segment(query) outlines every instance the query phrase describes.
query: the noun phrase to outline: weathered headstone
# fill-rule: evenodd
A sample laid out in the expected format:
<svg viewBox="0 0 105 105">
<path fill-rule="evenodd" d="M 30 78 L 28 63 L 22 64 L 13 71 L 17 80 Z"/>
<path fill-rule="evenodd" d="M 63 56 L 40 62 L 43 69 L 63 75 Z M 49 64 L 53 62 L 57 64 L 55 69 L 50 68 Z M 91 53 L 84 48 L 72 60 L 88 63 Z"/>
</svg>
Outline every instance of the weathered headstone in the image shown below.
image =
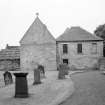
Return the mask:
<svg viewBox="0 0 105 105">
<path fill-rule="evenodd" d="M 40 72 L 40 76 L 41 78 L 45 78 L 45 73 L 44 66 L 43 65 L 39 65 L 38 68 Z"/>
<path fill-rule="evenodd" d="M 24 98 L 28 97 L 28 91 L 27 78 L 26 77 L 28 73 L 14 73 L 15 77 L 15 97 L 18 98 Z"/>
<path fill-rule="evenodd" d="M 69 69 L 67 65 L 68 64 L 60 64 L 59 67 L 58 71 L 59 69 L 58 78 L 59 79 L 65 79 L 65 75 L 68 75 L 68 69 Z"/>
<path fill-rule="evenodd" d="M 33 85 L 40 84 L 41 84 L 40 75 L 40 71 L 37 67 L 37 69 L 34 69 L 34 81 Z"/>
<path fill-rule="evenodd" d="M 3 75 L 4 75 L 4 79 L 5 85 L 8 85 L 13 83 L 13 81 L 12 76 L 10 72 L 6 71 Z"/>
</svg>

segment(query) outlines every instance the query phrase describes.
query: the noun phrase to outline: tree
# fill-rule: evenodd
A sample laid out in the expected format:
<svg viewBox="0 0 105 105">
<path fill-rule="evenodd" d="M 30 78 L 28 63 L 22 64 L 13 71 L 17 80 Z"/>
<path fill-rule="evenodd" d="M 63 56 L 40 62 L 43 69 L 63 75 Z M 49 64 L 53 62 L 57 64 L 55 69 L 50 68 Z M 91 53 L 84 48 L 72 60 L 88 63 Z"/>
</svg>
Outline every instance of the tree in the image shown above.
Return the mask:
<svg viewBox="0 0 105 105">
<path fill-rule="evenodd" d="M 101 25 L 99 25 L 94 32 L 96 35 L 97 36 L 102 37 L 100 38 L 104 39 L 104 43 L 102 44 L 104 44 L 103 49 L 103 55 L 105 58 L 105 24 Z"/>
<path fill-rule="evenodd" d="M 105 24 L 101 25 L 99 25 L 94 32 L 96 35 L 104 39 L 105 41 Z"/>
</svg>

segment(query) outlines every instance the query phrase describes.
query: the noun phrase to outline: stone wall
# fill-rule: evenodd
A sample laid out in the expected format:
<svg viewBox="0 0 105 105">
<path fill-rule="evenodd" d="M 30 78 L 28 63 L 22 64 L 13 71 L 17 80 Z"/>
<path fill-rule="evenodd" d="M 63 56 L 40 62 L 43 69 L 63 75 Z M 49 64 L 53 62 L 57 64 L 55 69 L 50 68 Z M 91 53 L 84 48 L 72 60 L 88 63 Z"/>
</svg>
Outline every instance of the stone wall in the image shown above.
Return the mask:
<svg viewBox="0 0 105 105">
<path fill-rule="evenodd" d="M 7 59 L 3 60 L 0 60 L 0 70 L 5 70 L 3 71 L 10 70 L 19 70 L 20 68 L 20 59 L 14 60 L 16 59 L 10 60 L 5 60 Z"/>
<path fill-rule="evenodd" d="M 64 44 L 66 44 L 65 43 L 58 42 L 60 43 L 57 43 L 57 65 L 60 63 L 62 63 L 62 59 L 67 58 L 69 61 L 69 66 L 70 68 L 79 69 L 93 68 L 97 66 L 98 66 L 98 59 L 103 56 L 103 42 L 101 41 L 96 41 L 94 42 L 78 42 L 78 43 L 76 42 L 72 42 L 66 43 L 67 45 L 68 43 L 68 54 L 63 54 L 62 44 Z M 97 53 L 95 54 L 92 53 L 92 43 L 97 43 Z M 80 43 L 82 43 L 82 53 L 80 54 L 77 53 L 77 44 Z"/>
<path fill-rule="evenodd" d="M 40 64 L 44 65 L 46 71 L 47 70 L 56 70 L 56 47 L 55 43 L 48 43 L 46 44 L 29 44 L 21 45 L 20 52 L 20 57 L 21 69 L 24 70 L 28 70 L 26 71 L 31 70 L 32 70 L 39 64 Z"/>
</svg>

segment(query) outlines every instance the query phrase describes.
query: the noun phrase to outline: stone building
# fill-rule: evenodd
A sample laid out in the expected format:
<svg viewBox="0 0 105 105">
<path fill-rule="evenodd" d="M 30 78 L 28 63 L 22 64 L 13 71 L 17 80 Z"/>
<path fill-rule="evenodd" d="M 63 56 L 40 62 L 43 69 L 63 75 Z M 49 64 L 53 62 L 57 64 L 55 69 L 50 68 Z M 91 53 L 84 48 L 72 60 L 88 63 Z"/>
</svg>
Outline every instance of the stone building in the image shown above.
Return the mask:
<svg viewBox="0 0 105 105">
<path fill-rule="evenodd" d="M 8 46 L 7 44 L 6 48 L 1 50 L 0 53 L 0 70 L 5 70 L 3 71 L 10 70 L 19 70 L 20 68 L 20 47 L 18 46 Z"/>
<path fill-rule="evenodd" d="M 82 69 L 86 68 L 84 69 L 96 68 L 98 66 L 98 62 L 99 58 L 103 56 L 103 40 L 95 35 L 93 35 L 80 27 L 71 27 L 71 29 L 67 28 L 63 34 L 56 39 L 57 58 L 57 66 L 62 63 L 67 63 L 71 69 Z"/>
<path fill-rule="evenodd" d="M 39 64 L 43 65 L 45 68 L 45 70 L 56 70 L 56 42 L 54 38 L 51 34 L 47 28 L 45 24 L 42 23 L 38 16 L 37 16 L 35 20 L 29 28 L 23 37 L 20 41 L 20 56 L 21 60 L 20 58 L 21 69 L 24 70 L 32 70 Z"/>
</svg>

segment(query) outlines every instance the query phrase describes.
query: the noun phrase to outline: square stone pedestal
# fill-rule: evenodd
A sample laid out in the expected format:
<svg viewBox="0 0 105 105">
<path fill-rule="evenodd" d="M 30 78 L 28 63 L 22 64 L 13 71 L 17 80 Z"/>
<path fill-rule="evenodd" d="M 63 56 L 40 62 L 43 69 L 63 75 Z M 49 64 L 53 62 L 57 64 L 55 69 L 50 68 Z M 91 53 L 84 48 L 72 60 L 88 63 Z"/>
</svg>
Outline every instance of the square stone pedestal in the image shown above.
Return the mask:
<svg viewBox="0 0 105 105">
<path fill-rule="evenodd" d="M 15 97 L 18 98 L 24 98 L 28 97 L 28 91 L 27 78 L 26 77 L 28 73 L 14 73 L 15 77 Z"/>
</svg>

